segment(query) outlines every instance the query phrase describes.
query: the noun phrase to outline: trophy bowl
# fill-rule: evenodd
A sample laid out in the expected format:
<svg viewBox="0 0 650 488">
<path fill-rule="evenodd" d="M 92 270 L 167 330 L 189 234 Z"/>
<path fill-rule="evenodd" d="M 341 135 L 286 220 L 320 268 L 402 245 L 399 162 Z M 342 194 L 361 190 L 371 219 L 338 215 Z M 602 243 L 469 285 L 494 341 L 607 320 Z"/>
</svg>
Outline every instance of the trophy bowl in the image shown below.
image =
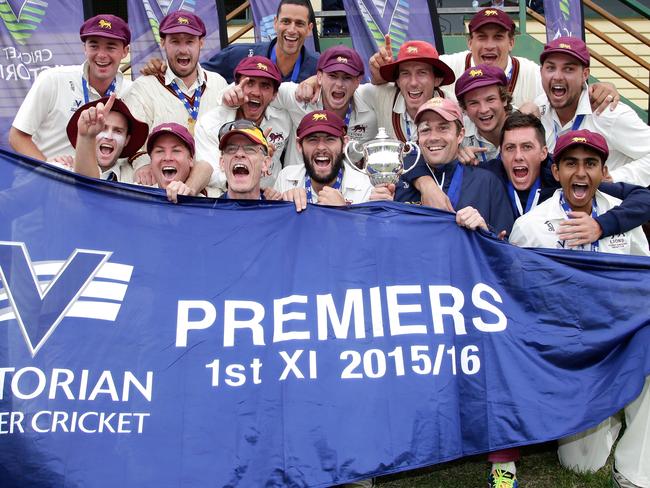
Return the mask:
<svg viewBox="0 0 650 488">
<path fill-rule="evenodd" d="M 413 169 L 418 162 L 421 154 L 418 146 L 410 142 L 406 144 L 398 140 L 389 138 L 384 127 L 380 127 L 376 139 L 360 144 L 356 141 L 349 141 L 344 150 L 346 164 L 353 169 L 367 175 L 373 186 L 385 184 L 396 184 L 401 175 Z M 414 150 L 418 153 L 414 162 L 408 169 L 404 168 L 404 157 Z M 349 154 L 350 149 L 362 155 L 361 168 L 357 167 L 352 161 Z"/>
</svg>

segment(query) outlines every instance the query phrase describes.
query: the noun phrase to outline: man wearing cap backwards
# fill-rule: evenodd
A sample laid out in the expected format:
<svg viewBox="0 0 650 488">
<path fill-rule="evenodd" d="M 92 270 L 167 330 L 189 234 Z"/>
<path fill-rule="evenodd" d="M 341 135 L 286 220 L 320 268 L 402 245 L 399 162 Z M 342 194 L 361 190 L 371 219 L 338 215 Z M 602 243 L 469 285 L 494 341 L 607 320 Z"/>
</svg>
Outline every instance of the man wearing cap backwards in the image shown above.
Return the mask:
<svg viewBox="0 0 650 488">
<path fill-rule="evenodd" d="M 304 116 L 297 130 L 297 142 L 299 151 L 303 156 L 304 165 L 292 165 L 283 169 L 276 182 L 275 189 L 283 194 L 283 200 L 295 202 L 298 211 L 304 210 L 309 202 L 330 205 L 343 205 L 364 202 L 370 200 L 392 200 L 394 189 L 384 184 L 373 188 L 367 176 L 344 167 L 342 150 L 348 140 L 345 123 L 339 116 L 329 110 L 318 110 Z"/>
<path fill-rule="evenodd" d="M 140 119 L 152 127 L 165 123 L 173 122 L 183 126 L 193 133 L 197 120 L 210 110 L 216 106 L 218 93 L 228 85 L 219 74 L 205 72 L 199 65 L 200 52 L 204 44 L 205 26 L 201 19 L 193 13 L 184 11 L 175 11 L 165 16 L 160 23 L 161 46 L 165 52 L 168 64 L 164 76 L 142 76 L 135 80 L 130 89 L 124 96 L 124 100 L 136 118 Z M 154 180 L 147 153 L 133 160 L 136 183 L 153 184 Z"/>
<path fill-rule="evenodd" d="M 650 186 L 650 129 L 629 106 L 619 103 L 614 110 L 607 110 L 597 116 L 593 113 L 589 102 L 587 81 L 589 74 L 590 57 L 585 43 L 579 39 L 568 37 L 561 37 L 546 44 L 540 56 L 542 82 L 545 93 L 534 101 L 540 107 L 541 119 L 546 130 L 546 140 L 549 151 L 553 152 L 558 137 L 569 130 L 585 129 L 599 133 L 604 136 L 609 148 L 609 155 L 606 162 L 612 180 L 616 182 L 620 181 L 643 186 Z"/>
<path fill-rule="evenodd" d="M 105 180 L 133 183 L 133 170 L 128 161 L 120 158 L 128 158 L 135 154 L 146 141 L 149 130 L 147 124 L 135 119 L 123 102 L 113 95 L 86 104 L 79 108 L 72 116 L 67 126 L 66 131 L 72 146 L 76 148 L 74 160 L 74 171 L 87 176 Z M 99 107 L 101 117 L 97 120 L 97 111 Z M 90 123 L 92 117 L 96 123 Z M 93 115 L 91 107 L 96 111 Z"/>
<path fill-rule="evenodd" d="M 358 88 L 364 74 L 364 64 L 356 51 L 346 46 L 338 45 L 329 48 L 323 52 L 318 61 L 316 81 L 320 89 L 318 100 L 314 103 L 303 103 L 297 100 L 296 95 L 299 84 L 285 82 L 280 85 L 276 99 L 272 102 L 272 106 L 287 110 L 290 114 L 294 129 L 290 140 L 295 140 L 295 129 L 307 113 L 324 109 L 336 113 L 347 125 L 349 139 L 361 142 L 372 140 L 377 134 L 377 122 L 376 115 L 369 103 L 368 96 L 362 95 Z M 229 106 L 239 106 L 247 101 L 241 89 L 237 86 L 224 93 L 223 102 Z M 284 165 L 303 164 L 296 145 L 288 143 L 284 161 Z"/>
<path fill-rule="evenodd" d="M 70 66 L 59 66 L 42 71 L 35 80 L 16 115 L 9 133 L 9 142 L 14 151 L 42 160 L 47 160 L 60 155 L 74 155 L 74 150 L 65 134 L 65 128 L 71 116 L 81 105 L 108 95 L 114 92 L 121 95 L 131 82 L 124 78 L 119 70 L 120 61 L 127 56 L 130 39 L 130 31 L 125 21 L 113 15 L 103 14 L 90 18 L 81 25 L 80 34 L 86 59 L 82 65 Z"/>
<path fill-rule="evenodd" d="M 281 74 L 277 66 L 268 59 L 261 56 L 244 57 L 234 70 L 238 89 L 246 101 L 237 108 L 232 108 L 223 104 L 219 104 L 201 118 L 196 128 L 197 158 L 209 162 L 214 169 L 209 185 L 223 192 L 226 188 L 226 176 L 220 168 L 220 154 L 218 135 L 219 130 L 226 122 L 237 120 L 253 122 L 267 132 L 267 139 L 274 147 L 273 158 L 266 171 L 271 175 L 263 179 L 262 184 L 264 188 L 272 186 L 282 167 L 281 157 L 292 128 L 291 122 L 286 112 L 270 105 L 276 94 L 281 81 Z"/>
<path fill-rule="evenodd" d="M 197 195 L 199 192 L 186 184 L 194 164 L 209 166 L 206 162 L 194 162 L 194 140 L 188 130 L 179 124 L 172 122 L 155 127 L 147 139 L 146 148 L 151 160 L 153 175 L 158 188 L 165 189 L 168 197 L 171 201 L 176 202 L 178 195 Z M 118 107 L 114 111 L 115 96 L 113 95 L 107 99 L 106 104 L 100 102 L 81 111 L 77 117 L 77 151 L 74 168 L 76 172 L 91 177 L 98 177 L 101 171 L 97 155 L 102 151 L 101 145 L 105 142 L 104 132 L 117 111 L 123 113 L 122 101 L 118 101 Z M 133 120 L 141 125 L 133 125 L 129 135 L 138 138 L 137 142 L 143 141 L 144 124 L 134 119 L 131 114 L 129 121 Z M 120 181 L 127 182 L 127 176 L 120 172 Z M 217 196 L 203 191 L 202 194 L 209 196 Z"/>
<path fill-rule="evenodd" d="M 650 255 L 647 241 L 640 227 L 634 228 L 628 232 L 601 239 L 587 246 L 573 246 L 559 239 L 555 231 L 561 223 L 567 219 L 570 212 L 582 212 L 593 215 L 598 215 L 621 203 L 619 200 L 601 192 L 597 189 L 605 174 L 605 162 L 608 157 L 608 145 L 602 135 L 587 130 L 569 131 L 558 138 L 551 171 L 561 186 L 552 197 L 523 216 L 516 221 L 509 241 L 520 246 L 587 250 L 623 254 Z M 629 488 L 639 487 L 650 488 L 650 399 L 650 380 L 646 379 L 645 385 L 639 397 L 625 408 L 626 428 L 615 450 L 613 474 L 614 486 Z M 558 452 L 560 461 L 564 466 L 580 471 L 595 471 L 604 466 L 621 427 L 620 419 L 612 416 L 596 427 L 579 434 L 560 440 Z"/>
<path fill-rule="evenodd" d="M 453 209 L 457 210 L 456 219 L 459 225 L 472 229 L 481 228 L 486 230 L 490 227 L 497 234 L 510 231 L 513 221 L 512 212 L 508 205 L 504 187 L 500 180 L 490 172 L 480 168 L 460 164 L 457 159 L 458 148 L 464 136 L 463 117 L 460 108 L 456 102 L 442 98 L 434 98 L 421 106 L 415 117 L 418 141 L 424 159 L 435 182 L 449 198 Z M 406 188 L 399 182 L 395 198 L 398 202 L 421 203 L 420 193 L 412 186 Z"/>
</svg>

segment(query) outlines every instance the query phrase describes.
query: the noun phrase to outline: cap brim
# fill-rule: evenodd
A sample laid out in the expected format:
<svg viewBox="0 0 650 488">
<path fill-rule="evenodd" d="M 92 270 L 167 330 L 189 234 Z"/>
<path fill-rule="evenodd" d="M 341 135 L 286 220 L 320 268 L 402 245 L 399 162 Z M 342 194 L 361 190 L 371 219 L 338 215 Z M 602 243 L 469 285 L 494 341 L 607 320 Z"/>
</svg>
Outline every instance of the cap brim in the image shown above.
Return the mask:
<svg viewBox="0 0 650 488">
<path fill-rule="evenodd" d="M 445 63 L 439 59 L 428 57 L 415 57 L 406 59 L 397 60 L 380 67 L 380 73 L 383 79 L 390 82 L 396 81 L 399 73 L 398 68 L 399 64 L 412 61 L 425 63 L 432 66 L 437 75 L 442 75 L 443 79 L 440 86 L 448 85 L 454 82 L 456 78 L 452 69 Z"/>
<path fill-rule="evenodd" d="M 149 125 L 133 117 L 128 108 L 121 100 L 116 99 L 111 110 L 112 111 L 120 113 L 126 117 L 129 129 L 128 134 L 130 137 L 129 141 L 125 146 L 120 154 L 119 158 L 125 158 L 130 157 L 137 153 L 147 140 L 149 129 Z M 77 137 L 78 133 L 78 121 L 82 112 L 88 108 L 97 105 L 102 100 L 100 99 L 88 103 L 82 106 L 73 114 L 66 127 L 66 132 L 71 145 L 76 148 Z"/>
<path fill-rule="evenodd" d="M 126 39 L 122 36 L 109 32 L 105 30 L 100 30 L 102 31 L 91 32 L 80 35 L 80 40 L 85 41 L 89 37 L 100 37 L 119 40 L 123 42 L 128 45 L 130 41 Z"/>
<path fill-rule="evenodd" d="M 199 30 L 194 29 L 188 26 L 174 26 L 163 30 L 165 31 L 160 31 L 160 34 L 167 35 L 171 34 L 184 33 L 196 36 L 202 37 L 206 35 L 205 33 Z"/>
<path fill-rule="evenodd" d="M 254 129 L 232 129 L 223 136 L 219 142 L 219 150 L 223 149 L 227 142 L 232 136 L 236 135 L 240 135 L 244 136 L 248 139 L 255 144 L 261 145 L 268 149 L 268 144 L 265 140 L 261 139 L 255 134 L 256 130 Z"/>
</svg>

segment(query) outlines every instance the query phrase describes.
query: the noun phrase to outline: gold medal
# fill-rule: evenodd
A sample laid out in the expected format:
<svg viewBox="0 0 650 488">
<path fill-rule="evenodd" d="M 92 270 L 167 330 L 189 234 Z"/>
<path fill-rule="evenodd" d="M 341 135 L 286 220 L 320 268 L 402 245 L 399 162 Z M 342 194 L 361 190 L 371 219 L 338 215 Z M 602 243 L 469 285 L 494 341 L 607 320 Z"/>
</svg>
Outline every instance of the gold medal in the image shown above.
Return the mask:
<svg viewBox="0 0 650 488">
<path fill-rule="evenodd" d="M 190 133 L 190 134 L 194 135 L 194 130 L 195 124 L 196 122 L 194 118 L 190 117 L 188 117 L 188 130 Z"/>
</svg>

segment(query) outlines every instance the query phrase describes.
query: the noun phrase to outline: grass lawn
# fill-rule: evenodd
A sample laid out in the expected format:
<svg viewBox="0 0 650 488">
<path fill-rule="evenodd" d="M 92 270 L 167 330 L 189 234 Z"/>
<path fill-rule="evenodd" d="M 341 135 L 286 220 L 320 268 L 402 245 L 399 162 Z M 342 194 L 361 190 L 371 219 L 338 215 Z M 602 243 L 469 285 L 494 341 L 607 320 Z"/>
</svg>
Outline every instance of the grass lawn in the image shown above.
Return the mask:
<svg viewBox="0 0 650 488">
<path fill-rule="evenodd" d="M 612 456 L 604 468 L 593 474 L 580 475 L 567 470 L 561 467 L 557 459 L 555 442 L 522 448 L 522 458 L 517 464 L 517 474 L 520 486 L 524 488 L 612 488 L 611 469 Z M 412 471 L 382 477 L 377 480 L 379 488 L 486 488 L 488 471 L 489 467 L 484 454 L 452 462 Z"/>
</svg>

